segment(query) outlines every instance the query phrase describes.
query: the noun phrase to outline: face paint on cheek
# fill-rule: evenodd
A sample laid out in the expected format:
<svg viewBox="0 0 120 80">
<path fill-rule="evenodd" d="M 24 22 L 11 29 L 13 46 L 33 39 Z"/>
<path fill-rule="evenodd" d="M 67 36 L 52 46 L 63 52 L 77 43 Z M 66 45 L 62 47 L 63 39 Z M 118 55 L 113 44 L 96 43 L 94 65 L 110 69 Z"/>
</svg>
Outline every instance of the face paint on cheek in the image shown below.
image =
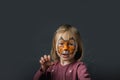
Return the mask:
<svg viewBox="0 0 120 80">
<path fill-rule="evenodd" d="M 60 38 L 56 43 L 56 50 L 58 55 L 61 55 L 62 53 L 62 46 L 60 42 L 59 43 Z"/>
<path fill-rule="evenodd" d="M 69 49 L 70 54 L 74 54 L 76 47 L 77 46 L 70 46 Z"/>
<path fill-rule="evenodd" d="M 58 46 L 58 52 L 61 56 L 63 51 L 62 47 Z"/>
</svg>

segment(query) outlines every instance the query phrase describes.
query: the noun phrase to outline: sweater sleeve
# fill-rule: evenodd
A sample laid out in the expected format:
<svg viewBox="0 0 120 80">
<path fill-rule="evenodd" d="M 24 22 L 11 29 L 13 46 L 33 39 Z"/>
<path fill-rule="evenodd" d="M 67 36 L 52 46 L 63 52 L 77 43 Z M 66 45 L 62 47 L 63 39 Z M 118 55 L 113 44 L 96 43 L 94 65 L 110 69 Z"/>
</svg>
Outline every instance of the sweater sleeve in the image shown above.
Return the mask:
<svg viewBox="0 0 120 80">
<path fill-rule="evenodd" d="M 49 68 L 44 72 L 43 73 L 42 68 L 38 69 L 38 70 L 35 74 L 33 78 L 33 80 L 46 80 L 50 79 L 51 75 L 51 71 L 53 67 L 55 64 L 54 62 L 50 67 L 49 65 Z"/>
<path fill-rule="evenodd" d="M 35 74 L 33 78 L 33 80 L 44 80 L 45 76 L 45 72 L 43 72 L 41 68 L 35 73 Z"/>
<path fill-rule="evenodd" d="M 83 63 L 81 63 L 78 67 L 77 74 L 78 76 L 78 80 L 91 80 L 89 73 L 88 73 L 86 65 Z"/>
</svg>

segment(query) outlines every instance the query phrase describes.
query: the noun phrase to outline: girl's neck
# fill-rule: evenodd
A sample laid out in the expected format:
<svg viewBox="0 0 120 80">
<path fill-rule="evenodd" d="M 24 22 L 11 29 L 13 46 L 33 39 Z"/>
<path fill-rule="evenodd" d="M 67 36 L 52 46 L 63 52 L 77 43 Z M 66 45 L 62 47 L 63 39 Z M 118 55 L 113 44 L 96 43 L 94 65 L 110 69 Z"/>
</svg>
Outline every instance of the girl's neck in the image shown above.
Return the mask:
<svg viewBox="0 0 120 80">
<path fill-rule="evenodd" d="M 62 60 L 60 60 L 61 65 L 64 66 L 70 64 L 76 60 L 71 60 L 67 61 L 66 59 L 66 61 Z"/>
</svg>

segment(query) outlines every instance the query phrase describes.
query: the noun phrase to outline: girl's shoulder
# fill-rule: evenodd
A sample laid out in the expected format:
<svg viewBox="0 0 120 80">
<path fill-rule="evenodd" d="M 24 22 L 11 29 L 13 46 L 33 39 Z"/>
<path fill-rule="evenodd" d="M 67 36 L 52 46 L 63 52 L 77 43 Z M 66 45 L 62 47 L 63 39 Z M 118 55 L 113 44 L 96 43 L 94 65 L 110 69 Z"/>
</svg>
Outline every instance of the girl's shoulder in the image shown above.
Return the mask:
<svg viewBox="0 0 120 80">
<path fill-rule="evenodd" d="M 85 63 L 81 61 L 76 61 L 75 64 L 76 66 L 85 65 Z"/>
<path fill-rule="evenodd" d="M 73 66 L 73 67 L 77 69 L 80 68 L 86 67 L 86 64 L 84 62 L 80 61 L 76 61 Z"/>
</svg>

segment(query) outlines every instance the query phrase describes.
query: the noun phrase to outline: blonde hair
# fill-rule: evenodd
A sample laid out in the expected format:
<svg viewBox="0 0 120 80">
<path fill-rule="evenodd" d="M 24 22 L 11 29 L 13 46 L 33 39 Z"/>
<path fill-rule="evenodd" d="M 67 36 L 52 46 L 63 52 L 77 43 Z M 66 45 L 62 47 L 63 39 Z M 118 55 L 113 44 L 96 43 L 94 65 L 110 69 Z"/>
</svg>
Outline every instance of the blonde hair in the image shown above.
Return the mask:
<svg viewBox="0 0 120 80">
<path fill-rule="evenodd" d="M 74 58 L 76 59 L 74 60 L 81 60 L 83 53 L 83 48 L 82 41 L 80 35 L 80 34 L 76 28 L 75 27 L 68 24 L 63 24 L 62 26 L 61 24 L 54 34 L 53 40 L 52 43 L 51 56 L 53 61 L 59 61 L 59 58 L 57 54 L 56 47 L 56 42 L 57 38 L 60 33 L 65 33 L 63 32 L 69 31 L 73 34 L 75 39 L 76 39 L 77 45 L 78 45 L 76 53 Z"/>
</svg>

